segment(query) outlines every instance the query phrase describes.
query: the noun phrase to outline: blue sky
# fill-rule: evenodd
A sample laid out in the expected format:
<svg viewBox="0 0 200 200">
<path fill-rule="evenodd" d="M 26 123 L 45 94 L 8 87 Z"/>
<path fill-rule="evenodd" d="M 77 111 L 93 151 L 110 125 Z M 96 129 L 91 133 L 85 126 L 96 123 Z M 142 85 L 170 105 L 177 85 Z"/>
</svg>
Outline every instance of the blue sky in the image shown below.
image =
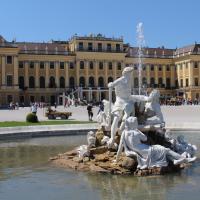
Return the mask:
<svg viewBox="0 0 200 200">
<path fill-rule="evenodd" d="M 118 37 L 123 36 L 125 42 L 136 45 L 136 26 L 138 22 L 143 22 L 146 45 L 150 47 L 158 47 L 163 45 L 169 48 L 176 48 L 196 42 L 200 42 L 200 0 L 0 0 L 0 35 L 4 36 L 9 41 L 15 38 L 19 41 L 48 41 L 52 39 L 66 40 L 76 33 L 79 35 L 87 35 L 92 33 L 96 34 L 101 33 L 109 37 L 113 36 Z"/>
</svg>

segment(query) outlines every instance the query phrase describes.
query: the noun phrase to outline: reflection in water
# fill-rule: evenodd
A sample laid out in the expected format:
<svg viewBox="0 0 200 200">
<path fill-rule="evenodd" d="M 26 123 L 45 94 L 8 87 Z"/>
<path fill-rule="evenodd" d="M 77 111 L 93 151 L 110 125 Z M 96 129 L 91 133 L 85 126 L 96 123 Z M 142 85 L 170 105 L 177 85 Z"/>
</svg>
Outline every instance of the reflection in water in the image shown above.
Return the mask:
<svg viewBox="0 0 200 200">
<path fill-rule="evenodd" d="M 0 199 L 8 200 L 11 199 L 19 200 L 29 198 L 29 200 L 33 199 L 36 192 L 39 198 L 45 200 L 57 199 L 61 200 L 68 199 L 72 200 L 75 199 L 96 199 L 94 200 L 103 199 L 123 200 L 126 199 L 151 199 L 155 200 L 160 199 L 178 199 L 176 198 L 186 199 L 190 198 L 190 200 L 195 199 L 200 195 L 200 164 L 199 159 L 190 167 L 181 172 L 164 176 L 144 177 L 123 176 L 82 173 L 63 169 L 55 168 L 48 163 L 49 157 L 66 151 L 86 142 L 86 136 L 68 136 L 66 137 L 61 137 L 43 138 L 27 140 L 21 140 L 17 142 L 0 142 L 0 149 Z M 196 144 L 200 150 L 200 138 L 198 133 L 185 133 L 185 138 L 192 143 Z M 198 152 L 198 157 L 200 157 Z"/>
</svg>

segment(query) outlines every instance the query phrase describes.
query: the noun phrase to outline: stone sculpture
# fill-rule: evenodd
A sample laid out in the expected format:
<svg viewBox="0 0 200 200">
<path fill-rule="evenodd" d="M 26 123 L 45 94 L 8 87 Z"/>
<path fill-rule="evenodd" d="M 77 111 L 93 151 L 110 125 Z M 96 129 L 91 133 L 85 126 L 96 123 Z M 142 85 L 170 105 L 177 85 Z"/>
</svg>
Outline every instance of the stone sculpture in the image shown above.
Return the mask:
<svg viewBox="0 0 200 200">
<path fill-rule="evenodd" d="M 118 159 L 123 147 L 124 147 L 125 154 L 130 157 L 133 156 L 137 156 L 138 168 L 141 169 L 156 167 L 160 167 L 167 166 L 168 164 L 168 160 L 172 161 L 174 165 L 177 165 L 185 162 L 185 163 L 194 161 L 197 158 L 186 158 L 183 156 L 167 148 L 160 145 L 153 145 L 151 146 L 143 143 L 141 143 L 146 141 L 147 140 L 147 136 L 137 129 L 138 127 L 137 118 L 135 117 L 130 117 L 126 120 L 125 125 L 125 129 L 122 134 L 116 158 L 116 162 Z"/>
</svg>

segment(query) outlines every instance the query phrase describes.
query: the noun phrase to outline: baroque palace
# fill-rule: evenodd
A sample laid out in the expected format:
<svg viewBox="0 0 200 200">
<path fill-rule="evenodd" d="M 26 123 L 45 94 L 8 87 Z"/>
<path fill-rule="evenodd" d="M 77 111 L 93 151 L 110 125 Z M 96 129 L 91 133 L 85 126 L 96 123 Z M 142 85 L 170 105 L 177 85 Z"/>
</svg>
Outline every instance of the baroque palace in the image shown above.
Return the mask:
<svg viewBox="0 0 200 200">
<path fill-rule="evenodd" d="M 133 92 L 137 92 L 138 84 L 138 48 L 124 43 L 122 38 L 109 38 L 100 35 L 80 36 L 75 35 L 68 41 L 53 41 L 45 43 L 19 42 L 8 42 L 0 35 L 0 105 L 4 105 L 8 104 L 12 101 L 22 103 L 28 105 L 32 102 L 42 102 L 63 104 L 66 95 L 73 94 L 78 98 L 90 101 L 99 101 L 104 98 L 108 98 L 108 91 L 107 84 L 120 76 L 124 67 L 133 65 L 134 69 L 133 76 Z M 177 96 L 181 96 L 188 99 L 199 99 L 200 91 L 200 44 L 194 44 L 182 48 L 174 49 L 167 49 L 163 47 L 155 48 L 144 47 L 143 51 L 142 84 L 147 91 L 153 88 L 159 88 L 162 98 L 169 98 Z"/>
</svg>

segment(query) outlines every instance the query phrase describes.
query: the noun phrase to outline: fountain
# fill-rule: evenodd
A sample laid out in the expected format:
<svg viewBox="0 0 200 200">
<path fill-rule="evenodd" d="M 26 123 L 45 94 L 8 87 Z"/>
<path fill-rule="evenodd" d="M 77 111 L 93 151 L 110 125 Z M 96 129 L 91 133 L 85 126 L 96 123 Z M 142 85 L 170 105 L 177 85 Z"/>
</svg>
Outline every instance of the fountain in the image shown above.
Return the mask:
<svg viewBox="0 0 200 200">
<path fill-rule="evenodd" d="M 133 67 L 125 67 L 120 78 L 108 84 L 109 92 L 109 101 L 103 100 L 104 106 L 104 110 L 99 113 L 97 117 L 99 128 L 96 133 L 89 131 L 87 137 L 87 143 L 89 144 L 79 146 L 78 148 L 51 158 L 52 162 L 58 165 L 64 166 L 67 168 L 71 168 L 82 171 L 91 171 L 116 174 L 133 174 L 138 176 L 164 174 L 169 172 L 178 171 L 182 169 L 190 163 L 196 160 L 195 154 L 197 149 L 195 145 L 190 144 L 185 141 L 184 137 L 180 136 L 176 139 L 168 136 L 170 135 L 165 128 L 165 123 L 159 102 L 160 94 L 158 90 L 153 90 L 148 97 L 141 94 L 141 82 L 142 76 L 141 72 L 142 68 L 142 57 L 143 55 L 142 48 L 144 44 L 143 23 L 139 23 L 137 26 L 138 62 L 139 82 L 139 95 L 132 95 L 132 77 Z M 115 91 L 116 101 L 112 105 L 112 94 L 113 88 Z"/>
<path fill-rule="evenodd" d="M 139 22 L 136 28 L 137 38 L 136 37 L 138 48 L 138 74 L 139 80 L 138 78 L 139 82 L 139 95 L 141 94 L 142 78 L 142 72 L 141 74 L 142 68 L 142 58 L 143 54 L 142 47 L 143 47 L 145 43 L 143 31 L 143 23 L 140 22 L 140 24 Z"/>
</svg>

